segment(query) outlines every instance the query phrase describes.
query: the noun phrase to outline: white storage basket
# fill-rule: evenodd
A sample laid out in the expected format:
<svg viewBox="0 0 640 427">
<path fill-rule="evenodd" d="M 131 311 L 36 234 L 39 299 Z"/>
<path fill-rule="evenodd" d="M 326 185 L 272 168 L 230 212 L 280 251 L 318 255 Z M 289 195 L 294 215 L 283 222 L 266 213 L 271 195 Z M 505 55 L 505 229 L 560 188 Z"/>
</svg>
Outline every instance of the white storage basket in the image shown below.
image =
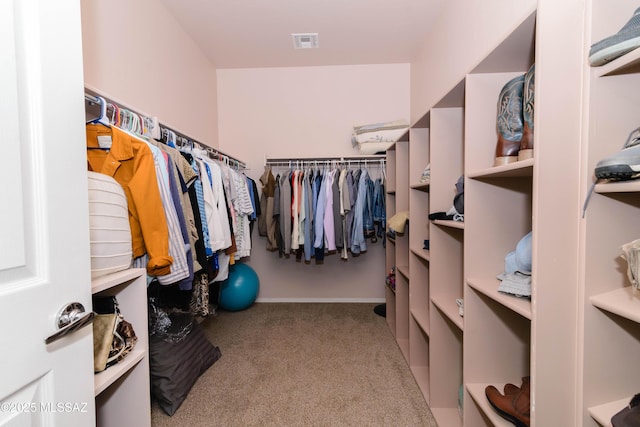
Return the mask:
<svg viewBox="0 0 640 427">
<path fill-rule="evenodd" d="M 132 261 L 132 242 L 128 212 L 127 200 L 121 185 L 111 177 L 100 173 L 88 171 L 89 200 L 91 271 L 92 279 L 129 268 Z"/>
</svg>

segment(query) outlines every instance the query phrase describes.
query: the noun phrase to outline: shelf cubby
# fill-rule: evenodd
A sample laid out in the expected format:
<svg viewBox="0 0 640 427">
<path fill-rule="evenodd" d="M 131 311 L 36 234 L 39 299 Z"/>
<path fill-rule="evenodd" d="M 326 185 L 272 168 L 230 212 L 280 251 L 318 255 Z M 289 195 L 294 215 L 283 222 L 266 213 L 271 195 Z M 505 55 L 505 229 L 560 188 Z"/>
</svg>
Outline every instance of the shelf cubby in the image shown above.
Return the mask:
<svg viewBox="0 0 640 427">
<path fill-rule="evenodd" d="M 531 301 L 527 298 L 518 297 L 508 294 L 502 293 L 498 291 L 499 283 L 497 279 L 484 279 L 467 278 L 466 284 L 479 293 L 484 295 L 507 308 L 528 319 L 531 320 L 532 314 Z"/>
<path fill-rule="evenodd" d="M 94 374 L 94 390 L 96 406 L 96 425 L 103 427 L 135 424 L 141 426 L 150 425 L 150 416 L 151 406 L 150 402 L 148 344 L 147 289 L 146 270 L 132 268 L 93 279 L 91 286 L 93 295 L 115 296 L 124 319 L 131 324 L 136 334 L 137 340 L 135 347 L 123 360 L 101 372 Z"/>
<path fill-rule="evenodd" d="M 531 320 L 519 314 L 472 288 L 467 287 L 465 291 L 464 303 L 465 333 L 464 370 L 465 384 L 502 384 L 509 382 L 519 385 L 522 377 L 530 375 L 531 331 Z M 470 425 L 477 425 L 474 421 L 470 419 Z"/>
<path fill-rule="evenodd" d="M 402 268 L 398 265 L 396 275 L 395 309 L 395 332 L 396 340 L 405 358 L 409 362 L 409 322 L 410 318 L 409 311 L 409 283 L 408 274 L 402 274 L 402 270 L 408 273 L 408 267 Z"/>
<path fill-rule="evenodd" d="M 410 293 L 409 308 L 412 315 L 427 335 L 429 335 L 429 296 L 430 292 L 429 285 L 429 262 L 417 256 L 412 253 L 410 257 L 410 262 L 409 266 L 410 274 Z"/>
<path fill-rule="evenodd" d="M 409 321 L 409 365 L 413 375 L 426 401 L 430 402 L 430 390 L 429 386 L 430 382 L 429 351 L 429 343 L 430 339 L 428 334 L 412 315 Z"/>
<path fill-rule="evenodd" d="M 437 387 L 432 386 L 429 403 L 439 425 L 445 425 L 444 420 L 438 419 L 438 413 L 451 414 L 458 409 L 458 395 L 459 389 L 463 382 L 463 333 L 459 325 L 451 321 L 449 315 L 443 312 L 433 303 L 431 318 L 432 325 L 430 355 L 431 364 L 434 368 L 431 373 L 431 380 Z"/>
</svg>

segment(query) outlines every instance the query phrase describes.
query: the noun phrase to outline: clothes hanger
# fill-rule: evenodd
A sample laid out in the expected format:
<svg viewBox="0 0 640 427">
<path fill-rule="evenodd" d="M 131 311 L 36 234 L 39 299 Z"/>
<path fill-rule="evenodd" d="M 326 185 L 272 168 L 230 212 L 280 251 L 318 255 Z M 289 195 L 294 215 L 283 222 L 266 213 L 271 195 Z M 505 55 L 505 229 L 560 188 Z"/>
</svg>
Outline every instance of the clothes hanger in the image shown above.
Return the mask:
<svg viewBox="0 0 640 427">
<path fill-rule="evenodd" d="M 103 97 L 99 96 L 92 96 L 85 93 L 85 100 L 91 104 L 100 104 L 100 109 L 99 116 L 93 119 L 86 122 L 86 124 L 99 124 L 111 128 L 111 124 L 107 116 L 107 109 L 108 103 Z M 100 146 L 96 147 L 90 146 L 86 147 L 87 150 L 96 150 L 109 151 L 111 147 L 109 143 L 109 146 Z"/>
<path fill-rule="evenodd" d="M 120 110 L 118 106 L 110 103 L 107 108 L 107 110 L 110 106 L 112 111 L 110 122 L 114 125 L 119 127 L 120 121 Z"/>
<path fill-rule="evenodd" d="M 88 124 L 101 124 L 110 127 L 111 125 L 107 117 L 107 102 L 103 97 L 99 96 L 91 97 L 96 99 L 90 99 L 85 93 L 85 100 L 91 103 L 97 103 L 100 105 L 100 109 L 99 116 L 96 118 L 86 122 Z"/>
<path fill-rule="evenodd" d="M 177 138 L 177 136 L 174 131 L 169 131 L 167 132 L 168 136 L 168 139 L 167 144 L 172 147 L 175 148 L 176 148 L 176 144 L 175 142 Z"/>
</svg>

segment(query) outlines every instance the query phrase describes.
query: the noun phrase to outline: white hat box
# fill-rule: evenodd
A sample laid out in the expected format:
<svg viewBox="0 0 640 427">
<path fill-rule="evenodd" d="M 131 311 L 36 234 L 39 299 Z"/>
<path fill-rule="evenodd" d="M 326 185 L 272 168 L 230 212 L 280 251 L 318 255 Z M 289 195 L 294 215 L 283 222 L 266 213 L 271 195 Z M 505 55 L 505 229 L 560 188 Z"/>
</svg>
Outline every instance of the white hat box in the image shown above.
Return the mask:
<svg viewBox="0 0 640 427">
<path fill-rule="evenodd" d="M 132 261 L 132 242 L 128 212 L 127 200 L 122 186 L 110 176 L 99 173 L 88 171 L 90 235 L 91 271 L 92 279 L 129 268 Z"/>
</svg>

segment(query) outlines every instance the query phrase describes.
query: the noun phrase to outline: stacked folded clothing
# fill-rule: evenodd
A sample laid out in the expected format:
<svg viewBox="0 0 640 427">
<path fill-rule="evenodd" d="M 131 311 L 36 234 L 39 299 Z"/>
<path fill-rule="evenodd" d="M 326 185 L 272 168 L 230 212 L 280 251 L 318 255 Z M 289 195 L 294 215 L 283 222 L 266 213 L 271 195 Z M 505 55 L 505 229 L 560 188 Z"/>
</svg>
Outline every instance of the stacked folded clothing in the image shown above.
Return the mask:
<svg viewBox="0 0 640 427">
<path fill-rule="evenodd" d="M 386 150 L 394 143 L 407 131 L 409 124 L 406 120 L 395 120 L 395 121 L 358 126 L 354 126 L 352 134 L 352 143 L 354 147 L 358 148 L 361 154 L 374 154 Z"/>
</svg>

